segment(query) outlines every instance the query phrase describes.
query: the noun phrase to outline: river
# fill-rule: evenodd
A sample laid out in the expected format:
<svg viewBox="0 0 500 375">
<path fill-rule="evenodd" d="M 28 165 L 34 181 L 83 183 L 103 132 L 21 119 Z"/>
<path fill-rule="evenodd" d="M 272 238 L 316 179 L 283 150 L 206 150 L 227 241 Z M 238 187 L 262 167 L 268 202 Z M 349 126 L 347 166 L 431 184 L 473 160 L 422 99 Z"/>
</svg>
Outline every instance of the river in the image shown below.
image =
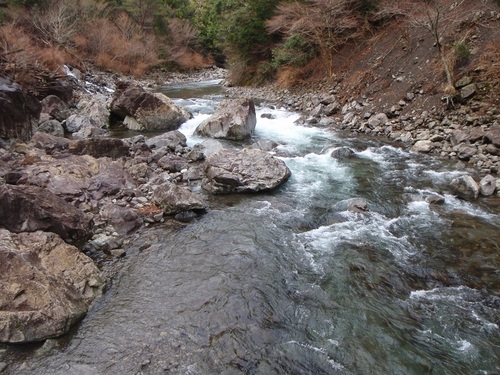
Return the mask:
<svg viewBox="0 0 500 375">
<path fill-rule="evenodd" d="M 266 194 L 213 197 L 208 213 L 195 222 L 179 230 L 157 226 L 138 232 L 104 297 L 97 302 L 75 331 L 60 343 L 60 348 L 29 353 L 24 363 L 6 369 L 14 374 L 293 374 L 500 374 L 500 282 L 500 209 L 499 198 L 483 198 L 471 204 L 446 193 L 449 180 L 465 172 L 449 162 L 409 152 L 379 140 L 294 124 L 300 115 L 262 103 L 257 108 L 257 125 L 254 140 L 272 140 L 278 144 L 275 154 L 293 171 L 290 180 L 277 190 Z M 213 81 L 165 88 L 167 93 L 196 116 L 181 128 L 191 145 L 204 140 L 192 136 L 194 129 L 225 95 L 223 88 Z M 357 214 L 346 209 L 353 198 L 365 198 L 370 211 Z M 352 157 L 336 160 L 329 155 L 337 147 L 348 147 L 356 152 Z M 441 205 L 428 204 L 427 197 L 436 195 L 445 200 Z"/>
</svg>

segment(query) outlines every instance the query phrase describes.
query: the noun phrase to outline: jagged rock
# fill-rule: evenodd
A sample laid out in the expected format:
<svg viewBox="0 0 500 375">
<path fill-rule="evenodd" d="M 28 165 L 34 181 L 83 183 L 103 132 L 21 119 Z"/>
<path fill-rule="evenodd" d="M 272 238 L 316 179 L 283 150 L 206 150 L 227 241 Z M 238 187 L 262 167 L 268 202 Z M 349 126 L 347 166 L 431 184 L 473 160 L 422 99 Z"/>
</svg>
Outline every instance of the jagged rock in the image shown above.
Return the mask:
<svg viewBox="0 0 500 375">
<path fill-rule="evenodd" d="M 19 343 L 40 341 L 52 337 L 59 336 L 69 331 L 70 327 L 84 316 L 94 299 L 101 296 L 104 282 L 99 271 L 92 261 L 75 247 L 67 244 L 55 234 L 42 232 L 13 234 L 4 229 L 0 229 L 0 296 L 0 342 Z"/>
<path fill-rule="evenodd" d="M 191 116 L 188 112 L 177 105 L 169 98 L 163 94 L 149 92 L 137 86 L 130 82 L 121 81 L 116 84 L 116 91 L 111 106 L 111 112 L 123 120 L 125 125 L 132 130 L 144 131 L 173 130 L 177 129 L 181 124 L 188 120 Z"/>
<path fill-rule="evenodd" d="M 445 203 L 445 199 L 443 196 L 437 195 L 431 195 L 426 198 L 426 202 L 432 205 L 440 205 Z"/>
<path fill-rule="evenodd" d="M 185 147 L 187 146 L 187 140 L 184 134 L 177 130 L 173 130 L 175 131 L 170 131 L 160 135 L 150 138 L 146 140 L 146 144 L 152 149 L 160 149 L 166 147 L 171 151 L 175 151 L 178 146 Z"/>
<path fill-rule="evenodd" d="M 35 97 L 23 91 L 20 86 L 4 78 L 0 78 L 0 139 L 18 139 L 26 141 L 30 139 L 32 135 L 34 126 L 37 125 L 41 110 L 41 105 Z"/>
<path fill-rule="evenodd" d="M 48 114 L 54 119 L 58 121 L 63 121 L 68 118 L 71 114 L 68 107 L 66 103 L 64 102 L 58 97 L 54 95 L 50 95 L 46 97 L 41 101 L 42 108 L 40 112 Z"/>
<path fill-rule="evenodd" d="M 209 157 L 205 163 L 205 173 L 206 177 L 202 183 L 203 188 L 214 194 L 247 193 L 271 190 L 284 183 L 290 177 L 291 172 L 283 161 L 272 156 L 262 151 L 254 149 L 245 149 L 241 151 L 225 150 L 221 150 Z"/>
<path fill-rule="evenodd" d="M 57 120 L 52 119 L 44 122 L 40 124 L 36 130 L 37 132 L 41 132 L 55 136 L 60 137 L 64 137 L 64 128 L 61 123 Z"/>
<path fill-rule="evenodd" d="M 415 143 L 411 149 L 412 151 L 422 153 L 428 153 L 433 150 L 434 146 L 433 142 L 432 142 L 429 140 L 420 140 Z"/>
<path fill-rule="evenodd" d="M 332 151 L 330 155 L 332 158 L 339 159 L 343 159 L 348 158 L 356 154 L 355 153 L 355 152 L 349 148 L 347 147 L 341 147 Z"/>
<path fill-rule="evenodd" d="M 462 199 L 469 200 L 477 199 L 479 195 L 480 190 L 479 186 L 471 176 L 466 175 L 453 179 L 450 184 L 450 187 L 455 195 Z"/>
<path fill-rule="evenodd" d="M 489 175 L 488 175 L 481 179 L 481 180 L 479 184 L 480 190 L 480 194 L 484 196 L 489 196 L 493 195 L 496 189 L 496 180 L 493 176 Z"/>
<path fill-rule="evenodd" d="M 472 83 L 472 79 L 470 76 L 466 76 L 462 78 L 455 83 L 455 87 L 458 88 L 462 88 L 471 84 Z"/>
<path fill-rule="evenodd" d="M 32 232 L 40 230 L 48 231 L 56 233 L 64 239 L 70 239 L 76 241 L 83 241 L 91 237 L 93 224 L 92 217 L 85 214 L 63 199 L 55 195 L 46 189 L 34 186 L 16 186 L 0 185 L 0 224 L 12 232 Z"/>
<path fill-rule="evenodd" d="M 163 210 L 166 215 L 170 215 L 188 211 L 204 211 L 207 207 L 206 203 L 201 200 L 198 196 L 186 189 L 169 182 L 165 182 L 156 188 L 153 195 L 153 201 Z"/>
<path fill-rule="evenodd" d="M 214 114 L 198 126 L 195 131 L 196 134 L 209 137 L 233 140 L 243 140 L 251 137 L 256 125 L 256 120 L 255 107 L 253 101 L 249 99 L 235 99 L 231 100 L 226 100 L 221 103 Z"/>
<path fill-rule="evenodd" d="M 500 128 L 499 124 L 491 127 L 491 129 L 484 134 L 485 138 L 492 144 L 497 147 L 500 147 Z"/>
</svg>

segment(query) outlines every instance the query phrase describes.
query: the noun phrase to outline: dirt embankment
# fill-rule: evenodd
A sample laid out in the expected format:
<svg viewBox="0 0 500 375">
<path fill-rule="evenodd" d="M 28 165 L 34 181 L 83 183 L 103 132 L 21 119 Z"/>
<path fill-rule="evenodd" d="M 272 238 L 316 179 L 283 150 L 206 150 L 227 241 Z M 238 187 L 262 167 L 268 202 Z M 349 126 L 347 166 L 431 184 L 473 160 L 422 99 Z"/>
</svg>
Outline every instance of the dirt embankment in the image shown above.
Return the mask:
<svg viewBox="0 0 500 375">
<path fill-rule="evenodd" d="M 446 85 L 446 77 L 433 34 L 423 27 L 419 27 L 408 18 L 396 17 L 389 22 L 385 21 L 379 26 L 372 27 L 372 36 L 357 44 L 348 45 L 337 54 L 335 76 L 329 77 L 307 76 L 300 84 L 286 88 L 275 85 L 257 90 L 257 95 L 267 99 L 280 101 L 287 107 L 305 112 L 305 122 L 349 130 L 355 132 L 386 137 L 394 141 L 400 141 L 409 148 L 447 158 L 459 159 L 482 174 L 499 174 L 500 167 L 500 7 L 488 2 L 468 2 L 463 5 L 464 9 L 454 18 L 446 17 L 443 21 L 453 24 L 443 24 L 440 39 L 445 56 L 451 67 L 455 89 Z"/>
</svg>

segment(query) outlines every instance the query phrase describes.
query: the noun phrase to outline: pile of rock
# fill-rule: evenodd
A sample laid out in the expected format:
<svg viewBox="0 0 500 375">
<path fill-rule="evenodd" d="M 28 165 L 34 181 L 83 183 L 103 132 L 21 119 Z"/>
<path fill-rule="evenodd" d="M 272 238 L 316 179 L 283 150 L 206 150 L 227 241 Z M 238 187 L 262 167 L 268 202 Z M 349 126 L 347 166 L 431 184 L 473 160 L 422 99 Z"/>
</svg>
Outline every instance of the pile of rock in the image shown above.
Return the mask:
<svg viewBox="0 0 500 375">
<path fill-rule="evenodd" d="M 162 222 L 171 217 L 187 223 L 208 210 L 207 194 L 249 193 L 273 189 L 287 180 L 291 173 L 283 162 L 258 149 L 238 151 L 226 150 L 215 140 L 189 148 L 185 136 L 176 129 L 189 118 L 189 114 L 175 105 L 170 99 L 147 91 L 130 83 L 118 83 L 116 93 L 111 97 L 98 94 L 91 96 L 84 94 L 76 104 L 67 103 L 57 96 L 48 96 L 42 100 L 40 122 L 34 121 L 36 110 L 27 117 L 7 117 L 13 120 L 4 124 L 0 146 L 0 285 L 5 292 L 0 297 L 0 342 L 20 342 L 37 341 L 65 333 L 71 325 L 83 316 L 93 300 L 101 294 L 104 284 L 103 278 L 91 260 L 78 249 L 100 257 L 120 257 L 125 255 L 128 236 L 139 228 Z M 225 103 L 198 131 L 208 137 L 235 140 L 248 140 L 256 125 L 254 103 L 243 99 Z M 109 118 L 118 116 L 129 128 L 146 130 L 170 130 L 158 136 L 147 138 L 141 135 L 126 139 L 115 139 L 104 136 L 109 132 Z M 20 124 L 23 131 L 12 132 Z M 26 102 L 18 101 L 20 107 Z"/>
</svg>

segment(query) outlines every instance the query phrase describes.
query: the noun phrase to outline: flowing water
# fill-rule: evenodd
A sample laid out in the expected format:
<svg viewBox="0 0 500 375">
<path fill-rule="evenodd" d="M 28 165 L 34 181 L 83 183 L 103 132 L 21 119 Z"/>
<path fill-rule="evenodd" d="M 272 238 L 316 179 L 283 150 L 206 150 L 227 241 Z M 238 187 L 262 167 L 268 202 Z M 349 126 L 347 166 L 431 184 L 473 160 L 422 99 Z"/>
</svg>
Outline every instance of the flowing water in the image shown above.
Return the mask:
<svg viewBox="0 0 500 375">
<path fill-rule="evenodd" d="M 258 107 L 255 140 L 272 140 L 279 144 L 276 153 L 292 170 L 291 180 L 272 193 L 213 198 L 212 209 L 199 220 L 177 231 L 159 226 L 139 232 L 106 295 L 94 307 L 61 349 L 27 357 L 26 363 L 12 370 L 16 374 L 426 374 L 500 374 L 500 286 L 499 282 L 500 222 L 498 198 L 482 199 L 473 203 L 462 202 L 445 192 L 450 179 L 465 173 L 449 164 L 369 139 L 294 124 L 298 114 L 262 105 Z M 202 140 L 192 136 L 193 128 L 211 113 L 224 94 L 214 81 L 202 84 L 170 88 L 169 94 L 196 115 L 180 129 L 188 136 L 190 146 Z M 330 157 L 331 150 L 344 145 L 356 151 L 352 157 L 338 161 Z M 365 198 L 370 212 L 355 213 L 346 209 L 353 198 Z M 433 194 L 444 198 L 443 205 L 430 205 L 425 199 Z M 272 119 L 259 117 L 266 112 Z"/>
</svg>

